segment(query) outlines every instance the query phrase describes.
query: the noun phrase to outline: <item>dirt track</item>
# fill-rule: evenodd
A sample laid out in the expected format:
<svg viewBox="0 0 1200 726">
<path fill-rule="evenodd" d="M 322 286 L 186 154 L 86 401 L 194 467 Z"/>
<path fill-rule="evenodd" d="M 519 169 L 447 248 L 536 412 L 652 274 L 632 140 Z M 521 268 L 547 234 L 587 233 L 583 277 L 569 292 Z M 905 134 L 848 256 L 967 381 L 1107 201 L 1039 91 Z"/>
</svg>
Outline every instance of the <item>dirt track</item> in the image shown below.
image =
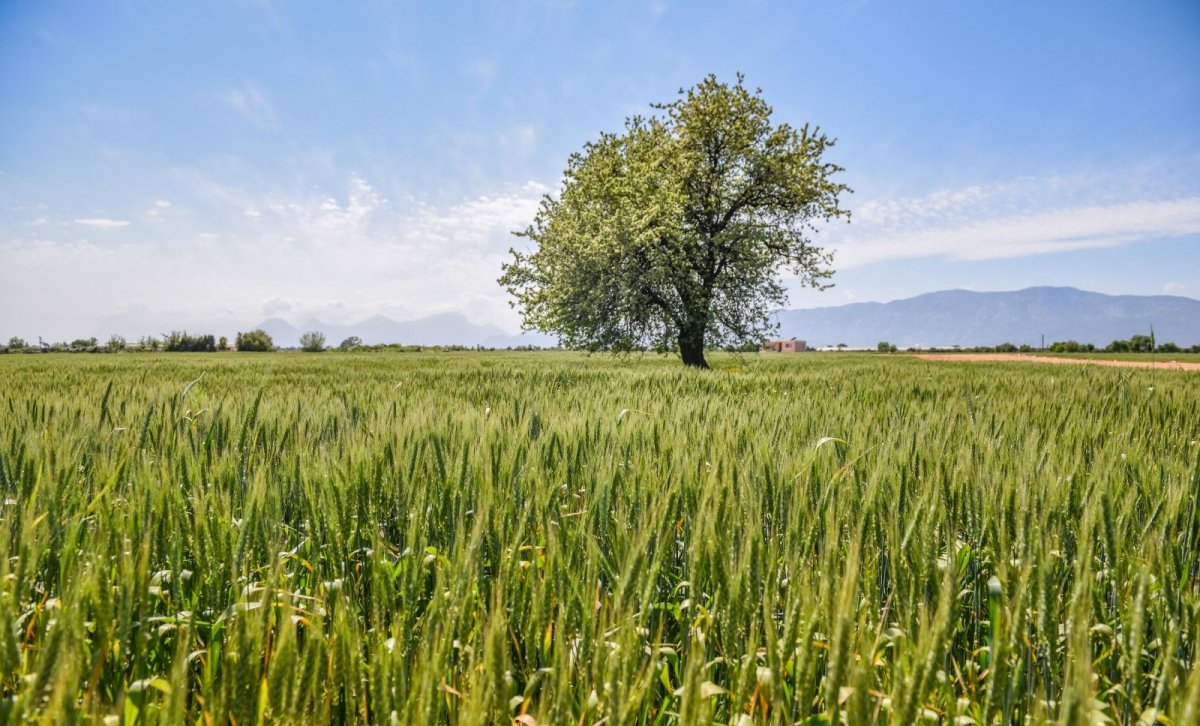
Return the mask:
<svg viewBox="0 0 1200 726">
<path fill-rule="evenodd" d="M 1170 360 L 1162 361 L 1134 361 L 1068 358 L 999 353 L 965 353 L 961 354 L 916 354 L 915 357 L 926 360 L 949 361 L 987 361 L 1095 365 L 1115 367 L 1149 368 L 1169 370 L 1200 371 L 1200 363 L 1188 363 Z"/>
</svg>

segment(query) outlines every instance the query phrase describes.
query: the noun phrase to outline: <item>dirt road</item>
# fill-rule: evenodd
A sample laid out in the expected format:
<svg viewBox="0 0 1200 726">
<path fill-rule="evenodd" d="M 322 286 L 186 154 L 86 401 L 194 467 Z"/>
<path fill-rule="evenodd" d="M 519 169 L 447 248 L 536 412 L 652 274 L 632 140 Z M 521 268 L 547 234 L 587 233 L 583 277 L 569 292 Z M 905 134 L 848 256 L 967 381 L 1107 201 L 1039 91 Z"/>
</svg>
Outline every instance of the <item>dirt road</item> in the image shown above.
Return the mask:
<svg viewBox="0 0 1200 726">
<path fill-rule="evenodd" d="M 949 361 L 993 361 L 1087 365 L 1095 365 L 1115 367 L 1150 368 L 1169 370 L 1200 371 L 1200 363 L 1182 362 L 1170 360 L 1144 361 L 1111 360 L 1052 357 L 1002 353 L 963 353 L 961 354 L 916 354 L 915 357 L 926 360 Z"/>
</svg>

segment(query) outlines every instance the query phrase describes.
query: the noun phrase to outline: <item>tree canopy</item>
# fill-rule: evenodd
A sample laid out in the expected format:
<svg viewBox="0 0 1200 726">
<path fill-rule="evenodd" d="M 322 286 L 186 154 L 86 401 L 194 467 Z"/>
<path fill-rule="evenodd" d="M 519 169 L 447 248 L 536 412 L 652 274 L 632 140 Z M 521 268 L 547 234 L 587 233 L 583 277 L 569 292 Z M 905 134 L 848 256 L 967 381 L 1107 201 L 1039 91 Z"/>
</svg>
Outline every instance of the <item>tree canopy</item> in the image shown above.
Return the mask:
<svg viewBox="0 0 1200 726">
<path fill-rule="evenodd" d="M 686 365 L 706 367 L 705 348 L 758 342 L 773 329 L 769 314 L 787 301 L 779 272 L 790 269 L 802 284 L 823 288 L 831 274 L 832 255 L 812 242 L 813 223 L 848 216 L 837 197 L 850 189 L 833 178 L 842 168 L 822 158 L 834 141 L 814 127 L 772 123 L 772 109 L 757 90 L 748 90 L 740 73 L 735 84 L 720 83 L 712 74 L 670 103 L 653 105 L 656 115 L 628 118 L 622 133 L 605 133 L 569 158 L 559 195 L 545 197 L 530 227 L 518 233 L 536 246 L 526 253 L 514 249 L 499 281 L 513 295 L 527 328 L 558 334 L 566 346 L 592 350 L 677 349 Z"/>
<path fill-rule="evenodd" d="M 299 340 L 302 350 L 306 352 L 321 352 L 325 350 L 326 339 L 323 333 L 319 331 L 310 331 L 302 334 Z"/>
<path fill-rule="evenodd" d="M 270 335 L 261 329 L 257 329 L 249 332 L 238 332 L 235 343 L 236 349 L 240 351 L 263 352 L 268 352 L 274 349 L 273 341 Z"/>
</svg>

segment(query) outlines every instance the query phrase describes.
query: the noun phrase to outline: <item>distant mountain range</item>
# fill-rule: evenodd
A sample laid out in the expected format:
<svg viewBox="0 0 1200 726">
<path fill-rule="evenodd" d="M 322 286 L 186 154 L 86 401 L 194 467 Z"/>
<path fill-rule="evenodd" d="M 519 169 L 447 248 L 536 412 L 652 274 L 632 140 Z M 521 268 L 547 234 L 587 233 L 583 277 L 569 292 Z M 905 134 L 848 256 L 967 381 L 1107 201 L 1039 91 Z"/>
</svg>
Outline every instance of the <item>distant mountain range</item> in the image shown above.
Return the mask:
<svg viewBox="0 0 1200 726">
<path fill-rule="evenodd" d="M 1058 340 L 1071 340 L 1103 346 L 1115 339 L 1149 333 L 1152 325 L 1158 341 L 1189 346 L 1200 342 L 1200 301 L 1178 296 L 1114 296 L 1064 287 L 1037 287 L 1008 292 L 939 291 L 888 303 L 858 303 L 841 306 L 779 311 L 776 315 L 782 336 L 804 339 L 812 346 L 830 346 L 842 343 L 852 347 L 873 347 L 882 340 L 903 347 L 934 347 L 995 345 L 1001 343 L 1040 345 L 1043 334 L 1047 345 Z M 314 330 L 324 333 L 330 347 L 354 335 L 368 344 L 397 343 L 416 345 L 479 345 L 492 348 L 527 346 L 554 347 L 557 340 L 539 333 L 510 334 L 495 326 L 475 324 L 459 313 L 443 313 L 401 323 L 380 315 L 352 325 L 334 325 L 311 319 L 298 327 L 274 317 L 255 326 L 268 332 L 279 347 L 296 347 L 301 333 Z"/>
<path fill-rule="evenodd" d="M 989 346 L 1004 343 L 1039 345 L 1044 334 L 1046 345 L 1064 339 L 1103 346 L 1115 339 L 1148 334 L 1152 325 L 1158 341 L 1188 346 L 1200 343 L 1200 301 L 1178 296 L 1114 296 L 1064 287 L 1037 287 L 1008 292 L 941 291 L 886 303 L 858 303 L 839 306 L 777 311 L 780 335 L 806 340 L 810 347 L 844 344 L 853 347 L 873 347 L 882 340 L 903 347 Z M 270 318 L 252 326 L 232 319 L 163 323 L 147 311 L 139 310 L 103 318 L 94 334 L 102 340 L 115 331 L 133 340 L 143 335 L 159 335 L 173 329 L 228 335 L 232 344 L 234 331 L 261 328 L 270 334 L 278 347 L 298 347 L 302 332 L 321 331 L 330 347 L 353 335 L 367 344 L 456 345 L 502 348 L 524 346 L 555 347 L 558 339 L 541 333 L 511 334 L 496 326 L 475 324 L 459 313 L 443 313 L 407 321 L 396 321 L 380 315 L 349 325 L 329 324 L 312 318 L 296 326 L 280 318 Z"/>
<path fill-rule="evenodd" d="M 480 345 L 490 348 L 502 348 L 522 346 L 554 347 L 558 344 L 555 338 L 537 333 L 511 334 L 496 326 L 474 324 L 460 313 L 443 313 L 408 321 L 396 321 L 380 315 L 374 316 L 358 323 L 347 325 L 328 324 L 312 318 L 297 327 L 280 318 L 271 318 L 253 326 L 268 333 L 278 347 L 299 347 L 299 337 L 305 332 L 317 331 L 325 334 L 327 346 L 336 346 L 348 337 L 357 336 L 366 344 L 400 343 L 407 345 Z"/>
<path fill-rule="evenodd" d="M 939 291 L 887 303 L 858 303 L 839 306 L 780 311 L 775 315 L 782 337 L 794 337 L 808 341 L 809 347 L 845 344 L 852 347 L 872 347 L 882 340 L 902 347 L 921 346 L 987 346 L 1005 343 L 1039 345 L 1044 334 L 1046 346 L 1055 341 L 1073 340 L 1103 346 L 1116 339 L 1149 334 L 1152 327 L 1159 343 L 1168 341 L 1187 346 L 1200 343 L 1200 301 L 1178 296 L 1114 296 L 1064 287 L 1036 287 L 1010 292 Z"/>
</svg>

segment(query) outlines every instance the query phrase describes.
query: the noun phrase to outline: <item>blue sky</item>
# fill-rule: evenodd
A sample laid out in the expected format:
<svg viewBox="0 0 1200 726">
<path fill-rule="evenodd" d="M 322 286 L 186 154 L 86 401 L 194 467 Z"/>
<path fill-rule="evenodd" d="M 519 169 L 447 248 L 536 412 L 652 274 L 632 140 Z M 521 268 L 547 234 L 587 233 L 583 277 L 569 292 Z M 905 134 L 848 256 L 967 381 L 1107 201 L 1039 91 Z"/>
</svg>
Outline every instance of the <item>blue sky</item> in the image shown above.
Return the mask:
<svg viewBox="0 0 1200 726">
<path fill-rule="evenodd" d="M 400 320 L 449 309 L 514 331 L 520 322 L 495 282 L 515 230 L 528 224 L 541 194 L 555 190 L 568 153 L 712 72 L 731 81 L 738 70 L 763 91 L 780 121 L 816 124 L 839 141 L 830 158 L 845 166 L 853 223 L 820 230 L 819 241 L 836 250 L 836 288 L 823 292 L 793 289 L 792 307 L 894 299 L 946 288 L 999 290 L 1054 283 L 1111 293 L 1200 295 L 1200 4 L 1193 2 L 575 2 L 490 3 L 10 2 L 0 5 L 0 312 L 0 335 L 56 338 L 188 328 L 227 332 L 271 316 L 345 323 L 381 313 Z"/>
</svg>

